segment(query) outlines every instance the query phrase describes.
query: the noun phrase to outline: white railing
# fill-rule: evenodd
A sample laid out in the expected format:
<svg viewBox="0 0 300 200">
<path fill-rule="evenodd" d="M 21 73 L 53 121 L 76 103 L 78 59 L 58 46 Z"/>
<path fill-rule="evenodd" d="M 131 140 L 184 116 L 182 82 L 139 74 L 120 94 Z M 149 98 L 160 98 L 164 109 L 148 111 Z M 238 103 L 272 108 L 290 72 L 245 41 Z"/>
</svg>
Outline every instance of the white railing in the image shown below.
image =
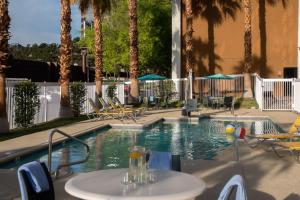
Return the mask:
<svg viewBox="0 0 300 200">
<path fill-rule="evenodd" d="M 263 103 L 262 87 L 263 83 L 262 79 L 256 74 L 254 76 L 253 82 L 254 80 L 253 86 L 254 84 L 254 98 L 255 98 L 258 105 L 260 109 L 262 109 Z"/>
<path fill-rule="evenodd" d="M 300 79 L 298 79 L 294 81 L 294 97 L 293 110 L 297 112 L 300 112 Z"/>
<path fill-rule="evenodd" d="M 34 123 L 36 124 L 49 121 L 55 119 L 59 117 L 60 103 L 60 87 L 58 83 L 44 82 L 46 83 L 36 83 L 39 89 L 40 103 L 40 108 L 39 112 L 35 116 Z M 15 111 L 13 94 L 15 82 L 7 82 L 6 92 L 7 96 L 6 95 L 7 111 L 9 124 L 11 129 L 16 127 L 14 120 L 14 115 Z M 90 98 L 94 100 L 95 98 L 95 84 L 91 83 L 85 83 L 87 91 L 86 95 L 86 99 Z M 116 93 L 121 102 L 124 102 L 124 84 L 117 84 Z M 93 110 L 88 101 L 85 101 L 83 110 L 82 114 L 89 113 L 93 111 Z M 103 96 L 105 97 L 107 96 L 106 91 L 108 85 L 102 85 Z"/>
<path fill-rule="evenodd" d="M 262 110 L 292 110 L 292 107 L 294 99 L 293 80 L 295 79 L 263 79 L 263 89 L 262 87 L 263 103 Z"/>
</svg>

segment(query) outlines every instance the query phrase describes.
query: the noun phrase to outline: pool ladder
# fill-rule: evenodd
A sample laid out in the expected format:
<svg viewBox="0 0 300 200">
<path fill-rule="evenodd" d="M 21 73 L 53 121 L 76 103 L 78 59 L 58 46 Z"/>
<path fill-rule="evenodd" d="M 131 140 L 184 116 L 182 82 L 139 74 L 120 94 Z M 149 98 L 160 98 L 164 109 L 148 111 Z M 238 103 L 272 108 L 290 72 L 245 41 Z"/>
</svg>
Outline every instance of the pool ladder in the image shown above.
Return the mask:
<svg viewBox="0 0 300 200">
<path fill-rule="evenodd" d="M 52 171 L 52 156 L 53 148 L 52 150 L 53 144 L 53 135 L 56 133 L 58 133 L 66 137 L 71 140 L 73 140 L 85 146 L 87 151 L 85 159 L 64 164 L 59 164 L 54 173 L 54 178 L 57 178 L 59 173 L 59 170 L 65 167 L 68 167 L 74 165 L 83 163 L 87 161 L 89 157 L 90 153 L 90 149 L 88 145 L 84 142 L 75 137 L 72 136 L 58 129 L 55 129 L 51 131 L 49 135 L 49 139 L 48 144 L 49 142 L 48 153 L 48 168 L 50 173 L 53 174 Z"/>
</svg>

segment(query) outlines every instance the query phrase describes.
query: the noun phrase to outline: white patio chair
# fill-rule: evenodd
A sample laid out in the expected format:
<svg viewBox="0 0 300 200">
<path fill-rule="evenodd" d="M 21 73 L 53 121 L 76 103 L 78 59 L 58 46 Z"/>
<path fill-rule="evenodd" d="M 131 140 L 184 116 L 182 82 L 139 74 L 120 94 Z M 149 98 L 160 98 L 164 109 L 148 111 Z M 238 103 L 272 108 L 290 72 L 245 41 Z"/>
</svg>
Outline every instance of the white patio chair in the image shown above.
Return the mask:
<svg viewBox="0 0 300 200">
<path fill-rule="evenodd" d="M 236 191 L 236 200 L 247 200 L 247 195 L 244 180 L 242 176 L 240 175 L 234 175 L 226 184 L 223 188 L 218 198 L 218 200 L 229 200 L 230 197 L 234 189 L 237 188 Z"/>
</svg>

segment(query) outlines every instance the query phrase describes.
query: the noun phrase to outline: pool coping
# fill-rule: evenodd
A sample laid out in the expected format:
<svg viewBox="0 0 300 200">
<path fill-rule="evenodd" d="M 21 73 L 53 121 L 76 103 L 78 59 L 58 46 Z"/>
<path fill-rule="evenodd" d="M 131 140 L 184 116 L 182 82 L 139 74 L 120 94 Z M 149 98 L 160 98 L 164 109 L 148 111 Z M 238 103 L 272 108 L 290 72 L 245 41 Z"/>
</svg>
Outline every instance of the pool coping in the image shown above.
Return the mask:
<svg viewBox="0 0 300 200">
<path fill-rule="evenodd" d="M 151 120 L 148 121 L 142 124 L 113 124 L 109 123 L 101 125 L 88 129 L 73 133 L 72 136 L 75 137 L 79 137 L 83 135 L 88 134 L 95 131 L 99 131 L 108 128 L 118 130 L 142 130 L 151 126 L 161 121 L 170 122 L 187 121 L 196 122 L 204 118 L 219 119 L 236 119 L 251 120 L 266 119 L 270 120 L 274 123 L 269 116 L 243 116 L 235 115 L 237 116 L 217 115 L 205 114 L 201 114 L 196 117 L 183 117 L 185 116 L 177 117 L 163 117 Z M 10 152 L 5 156 L 0 158 L 0 165 L 14 160 L 20 157 L 23 157 L 34 152 L 42 150 L 47 149 L 49 145 L 47 141 L 46 143 L 42 143 L 38 146 L 28 147 L 28 149 L 18 151 L 14 152 Z M 53 140 L 53 145 L 56 145 L 68 140 L 70 139 L 63 136 Z M 53 130 L 52 128 L 49 132 Z"/>
</svg>

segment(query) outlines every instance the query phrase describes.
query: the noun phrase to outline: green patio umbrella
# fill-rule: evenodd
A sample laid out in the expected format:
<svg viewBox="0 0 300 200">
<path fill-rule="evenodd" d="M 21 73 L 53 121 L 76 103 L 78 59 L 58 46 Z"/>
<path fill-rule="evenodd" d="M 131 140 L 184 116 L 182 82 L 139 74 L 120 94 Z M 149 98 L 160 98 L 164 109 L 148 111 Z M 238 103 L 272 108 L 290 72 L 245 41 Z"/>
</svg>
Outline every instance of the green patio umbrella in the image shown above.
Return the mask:
<svg viewBox="0 0 300 200">
<path fill-rule="evenodd" d="M 155 74 L 147 74 L 149 75 L 145 75 L 138 78 L 139 81 L 154 80 L 165 80 L 166 78 L 166 77 Z"/>
<path fill-rule="evenodd" d="M 210 95 L 212 96 L 219 96 L 219 92 L 217 92 L 217 95 L 216 95 L 216 91 L 218 91 L 220 90 L 216 90 L 216 86 L 215 84 L 219 82 L 223 82 L 223 80 L 225 80 L 225 84 L 226 84 L 226 80 L 232 80 L 236 78 L 233 77 L 228 75 L 220 74 L 212 74 L 214 75 L 210 75 L 203 78 L 210 80 L 209 83 L 210 86 L 208 87 L 210 88 L 209 91 Z M 225 90 L 225 97 L 227 93 L 227 90 Z M 212 81 L 214 80 L 219 80 L 217 81 Z"/>
<path fill-rule="evenodd" d="M 166 77 L 155 74 L 147 74 L 149 75 L 145 75 L 138 78 L 139 81 L 160 81 L 167 79 Z M 154 92 L 153 87 L 153 83 L 151 82 L 150 85 L 150 89 L 149 87 L 145 85 L 144 84 L 144 91 L 148 91 L 146 92 L 148 93 L 149 89 L 151 91 L 153 91 L 149 93 L 152 94 L 153 94 L 152 92 Z M 145 94 L 145 96 L 149 96 L 147 95 L 149 94 Z M 157 90 L 156 86 L 155 89 L 156 90 Z M 146 89 L 145 87 L 146 86 Z"/>
<path fill-rule="evenodd" d="M 228 80 L 235 79 L 232 77 L 227 75 L 221 74 L 213 74 L 215 75 L 210 75 L 203 78 L 210 79 L 221 79 Z"/>
</svg>

